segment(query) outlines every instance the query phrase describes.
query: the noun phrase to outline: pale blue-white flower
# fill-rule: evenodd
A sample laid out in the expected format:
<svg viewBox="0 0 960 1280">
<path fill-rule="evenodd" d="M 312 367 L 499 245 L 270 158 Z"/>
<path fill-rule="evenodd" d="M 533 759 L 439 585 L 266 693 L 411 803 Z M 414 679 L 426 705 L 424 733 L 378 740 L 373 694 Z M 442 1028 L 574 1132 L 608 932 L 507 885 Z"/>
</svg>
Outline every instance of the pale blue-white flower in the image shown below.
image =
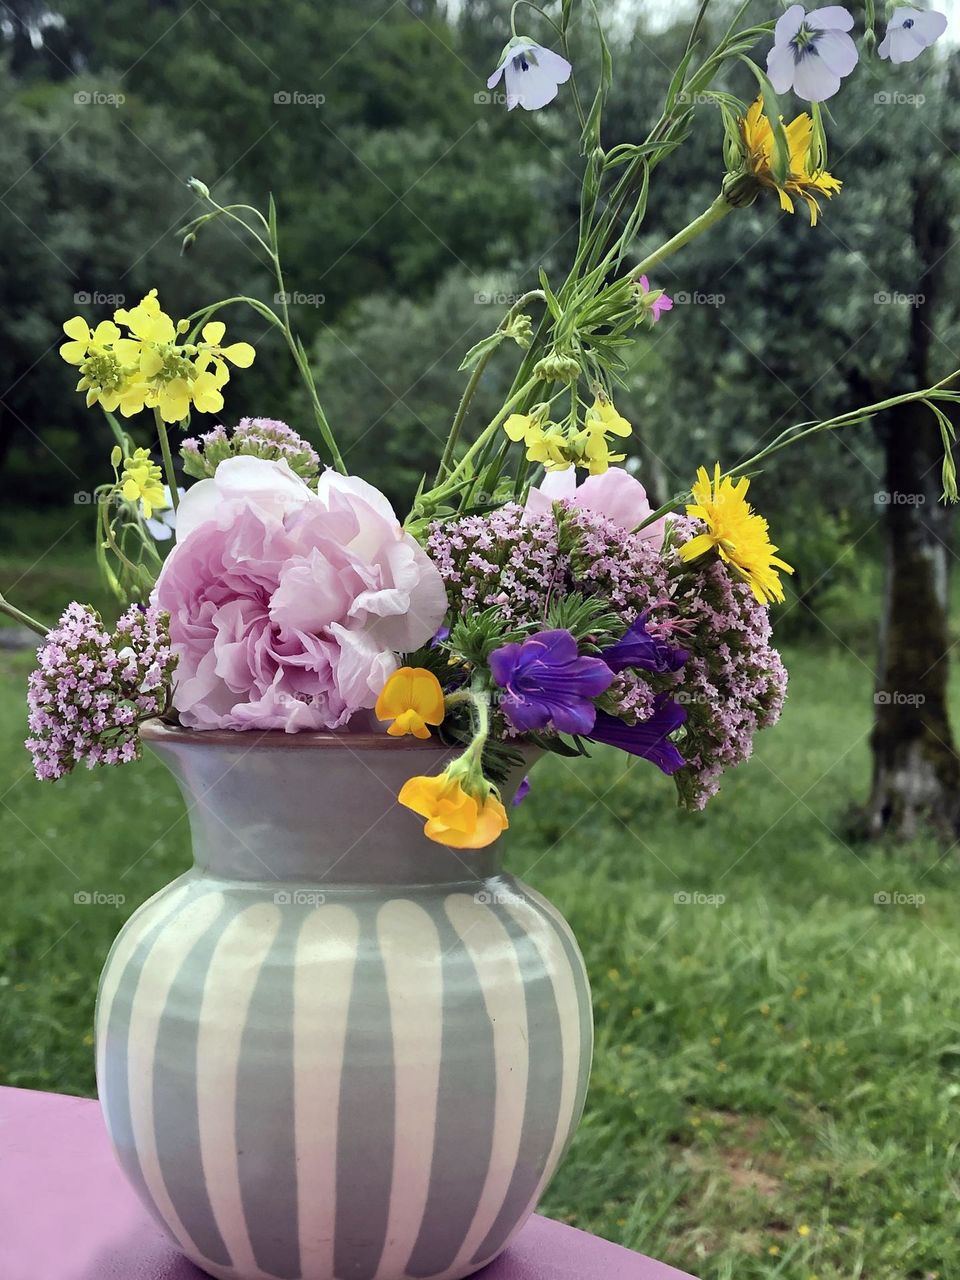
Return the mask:
<svg viewBox="0 0 960 1280">
<path fill-rule="evenodd" d="M 155 541 L 166 541 L 172 538 L 176 527 L 176 512 L 172 505 L 170 486 L 164 485 L 164 492 L 166 503 L 165 507 L 159 510 L 155 509 L 153 515 L 149 518 L 144 517 L 144 522 Z M 140 504 L 141 516 L 144 516 L 142 501 Z"/>
<path fill-rule="evenodd" d="M 487 81 L 487 89 L 494 89 L 504 78 L 507 106 L 510 111 L 519 105 L 526 110 L 536 110 L 548 104 L 557 96 L 559 86 L 569 79 L 572 69 L 570 61 L 524 37 L 515 37 L 504 49 L 499 66 Z"/>
<path fill-rule="evenodd" d="M 880 58 L 887 58 L 895 64 L 911 61 L 943 35 L 948 21 L 944 14 L 934 11 L 922 11 L 907 7 L 902 7 L 895 10 L 887 26 L 885 35 L 878 48 Z"/>
<path fill-rule="evenodd" d="M 858 60 L 857 48 L 849 34 L 854 22 L 852 15 L 842 6 L 828 6 L 806 13 L 801 4 L 794 4 L 777 21 L 774 34 L 774 46 L 767 55 L 767 72 L 774 89 L 778 94 L 793 89 L 798 96 L 810 102 L 818 102 L 832 97 L 839 89 L 842 78 L 852 72 Z"/>
</svg>

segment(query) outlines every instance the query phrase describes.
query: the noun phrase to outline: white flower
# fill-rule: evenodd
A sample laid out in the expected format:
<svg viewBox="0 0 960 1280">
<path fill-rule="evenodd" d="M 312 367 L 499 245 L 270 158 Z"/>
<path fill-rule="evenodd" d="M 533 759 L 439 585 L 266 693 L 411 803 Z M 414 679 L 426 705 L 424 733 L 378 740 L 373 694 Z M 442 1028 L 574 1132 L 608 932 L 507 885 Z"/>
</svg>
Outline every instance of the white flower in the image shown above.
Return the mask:
<svg viewBox="0 0 960 1280">
<path fill-rule="evenodd" d="M 145 524 L 155 541 L 167 541 L 172 537 L 176 528 L 176 512 L 173 508 L 170 487 L 165 485 L 164 490 L 165 503 L 163 510 L 157 510 L 151 518 L 144 518 L 142 499 L 140 503 L 140 512 Z"/>
<path fill-rule="evenodd" d="M 945 31 L 947 24 L 946 15 L 935 11 L 921 11 L 907 6 L 895 10 L 888 24 L 884 38 L 877 49 L 880 58 L 888 58 L 895 64 L 912 61 L 924 50 L 934 43 Z"/>
<path fill-rule="evenodd" d="M 832 97 L 839 89 L 842 78 L 851 73 L 858 62 L 857 48 L 849 34 L 854 22 L 852 15 L 842 6 L 829 6 L 813 10 L 808 15 L 801 4 L 794 4 L 777 21 L 774 34 L 774 46 L 767 55 L 767 71 L 774 90 L 779 94 L 793 89 L 799 97 L 811 102 L 818 102 Z"/>
<path fill-rule="evenodd" d="M 504 76 L 508 110 L 518 105 L 529 111 L 544 107 L 557 96 L 559 85 L 565 83 L 571 75 L 572 67 L 566 59 L 526 38 L 516 37 L 505 48 L 500 65 L 487 81 L 488 90 L 495 88 Z"/>
</svg>

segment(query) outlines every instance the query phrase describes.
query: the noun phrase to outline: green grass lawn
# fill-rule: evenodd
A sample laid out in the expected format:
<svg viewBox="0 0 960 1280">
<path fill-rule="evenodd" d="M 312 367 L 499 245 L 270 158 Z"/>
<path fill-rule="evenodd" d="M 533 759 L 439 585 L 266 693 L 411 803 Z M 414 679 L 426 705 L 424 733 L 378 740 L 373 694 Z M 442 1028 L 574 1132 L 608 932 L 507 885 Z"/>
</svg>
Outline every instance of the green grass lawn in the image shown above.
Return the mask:
<svg viewBox="0 0 960 1280">
<path fill-rule="evenodd" d="M 609 752 L 575 768 L 556 758 L 537 767 L 532 795 L 516 816 L 508 843 L 510 868 L 547 894 L 567 915 L 583 946 L 595 993 L 597 1052 L 592 1086 L 579 1135 L 542 1208 L 547 1212 L 712 1280 L 782 1277 L 792 1280 L 950 1280 L 959 1276 L 957 1098 L 960 1093 L 960 933 L 954 887 L 956 854 L 921 845 L 896 852 L 851 846 L 843 833 L 849 807 L 867 791 L 871 675 L 858 658 L 836 646 L 836 652 L 792 652 L 793 691 L 781 726 L 761 736 L 756 759 L 731 776 L 707 815 L 681 815 L 672 808 L 672 788 L 649 766 Z M 127 913 L 188 864 L 187 832 L 173 784 L 155 762 L 75 777 L 53 787 L 35 784 L 19 745 L 25 723 L 20 695 L 29 660 L 0 654 L 0 825 L 8 904 L 0 926 L 0 1082 L 86 1094 L 93 1091 L 91 1023 L 96 980 L 110 942 Z M 75 905 L 74 894 L 85 890 L 126 896 L 121 907 Z M 922 904 L 876 902 L 877 894 L 923 896 Z"/>
</svg>

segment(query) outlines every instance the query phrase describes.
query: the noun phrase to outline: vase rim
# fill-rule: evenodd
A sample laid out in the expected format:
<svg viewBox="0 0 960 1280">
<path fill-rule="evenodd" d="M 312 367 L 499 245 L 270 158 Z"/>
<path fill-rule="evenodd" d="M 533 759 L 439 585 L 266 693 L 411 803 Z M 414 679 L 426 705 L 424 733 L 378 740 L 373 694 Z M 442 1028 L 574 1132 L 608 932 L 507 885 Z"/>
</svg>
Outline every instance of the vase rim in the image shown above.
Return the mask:
<svg viewBox="0 0 960 1280">
<path fill-rule="evenodd" d="M 144 721 L 139 728 L 140 737 L 148 743 L 165 743 L 189 746 L 230 746 L 237 745 L 278 750 L 329 749 L 345 749 L 353 751 L 383 750 L 396 751 L 428 751 L 449 753 L 457 748 L 432 737 L 428 740 L 407 736 L 391 736 L 384 730 L 380 732 L 343 730 L 335 731 L 304 731 L 290 733 L 280 730 L 193 729 L 172 725 L 155 718 Z"/>
</svg>

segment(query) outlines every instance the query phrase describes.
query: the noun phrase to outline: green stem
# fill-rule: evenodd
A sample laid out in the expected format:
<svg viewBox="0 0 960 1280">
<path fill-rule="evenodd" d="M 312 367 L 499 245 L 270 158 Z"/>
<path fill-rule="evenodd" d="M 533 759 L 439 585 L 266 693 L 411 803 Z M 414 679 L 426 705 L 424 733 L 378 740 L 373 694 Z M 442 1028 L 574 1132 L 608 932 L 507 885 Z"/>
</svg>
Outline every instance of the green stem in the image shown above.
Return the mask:
<svg viewBox="0 0 960 1280">
<path fill-rule="evenodd" d="M 731 477 L 743 476 L 753 470 L 757 464 L 788 446 L 813 435 L 862 422 L 885 410 L 911 402 L 937 398 L 936 393 L 960 376 L 960 369 L 942 379 L 931 387 L 890 397 L 859 409 L 846 412 L 829 419 L 809 424 L 798 424 L 787 428 L 769 444 L 746 460 L 737 464 L 724 474 Z M 634 531 L 643 529 L 661 517 L 673 513 L 691 497 L 690 489 L 678 493 L 643 520 Z"/>
<path fill-rule="evenodd" d="M 4 613 L 27 627 L 44 638 L 48 633 L 48 629 L 30 616 L 7 601 L 4 596 L 0 593 L 0 612 Z"/>
<path fill-rule="evenodd" d="M 734 208 L 721 193 L 705 211 L 674 236 L 632 269 L 631 275 L 639 276 L 647 273 L 725 217 Z"/>
<path fill-rule="evenodd" d="M 435 486 L 441 481 L 452 463 L 453 455 L 469 407 L 486 367 L 496 348 L 492 347 L 478 361 L 468 381 L 458 406 L 442 456 L 434 482 Z M 532 301 L 539 300 L 544 301 L 543 290 L 531 290 L 523 295 L 513 303 L 495 332 L 499 332 L 506 328 L 519 312 Z"/>
<path fill-rule="evenodd" d="M 539 382 L 539 378 L 531 378 L 511 397 L 466 453 L 449 478 L 452 482 L 462 472 L 476 455 L 496 433 L 501 425 L 513 410 Z"/>
<path fill-rule="evenodd" d="M 154 408 L 154 413 L 167 484 L 170 490 L 172 506 L 175 512 L 179 505 L 179 494 L 166 425 L 158 408 Z"/>
</svg>

